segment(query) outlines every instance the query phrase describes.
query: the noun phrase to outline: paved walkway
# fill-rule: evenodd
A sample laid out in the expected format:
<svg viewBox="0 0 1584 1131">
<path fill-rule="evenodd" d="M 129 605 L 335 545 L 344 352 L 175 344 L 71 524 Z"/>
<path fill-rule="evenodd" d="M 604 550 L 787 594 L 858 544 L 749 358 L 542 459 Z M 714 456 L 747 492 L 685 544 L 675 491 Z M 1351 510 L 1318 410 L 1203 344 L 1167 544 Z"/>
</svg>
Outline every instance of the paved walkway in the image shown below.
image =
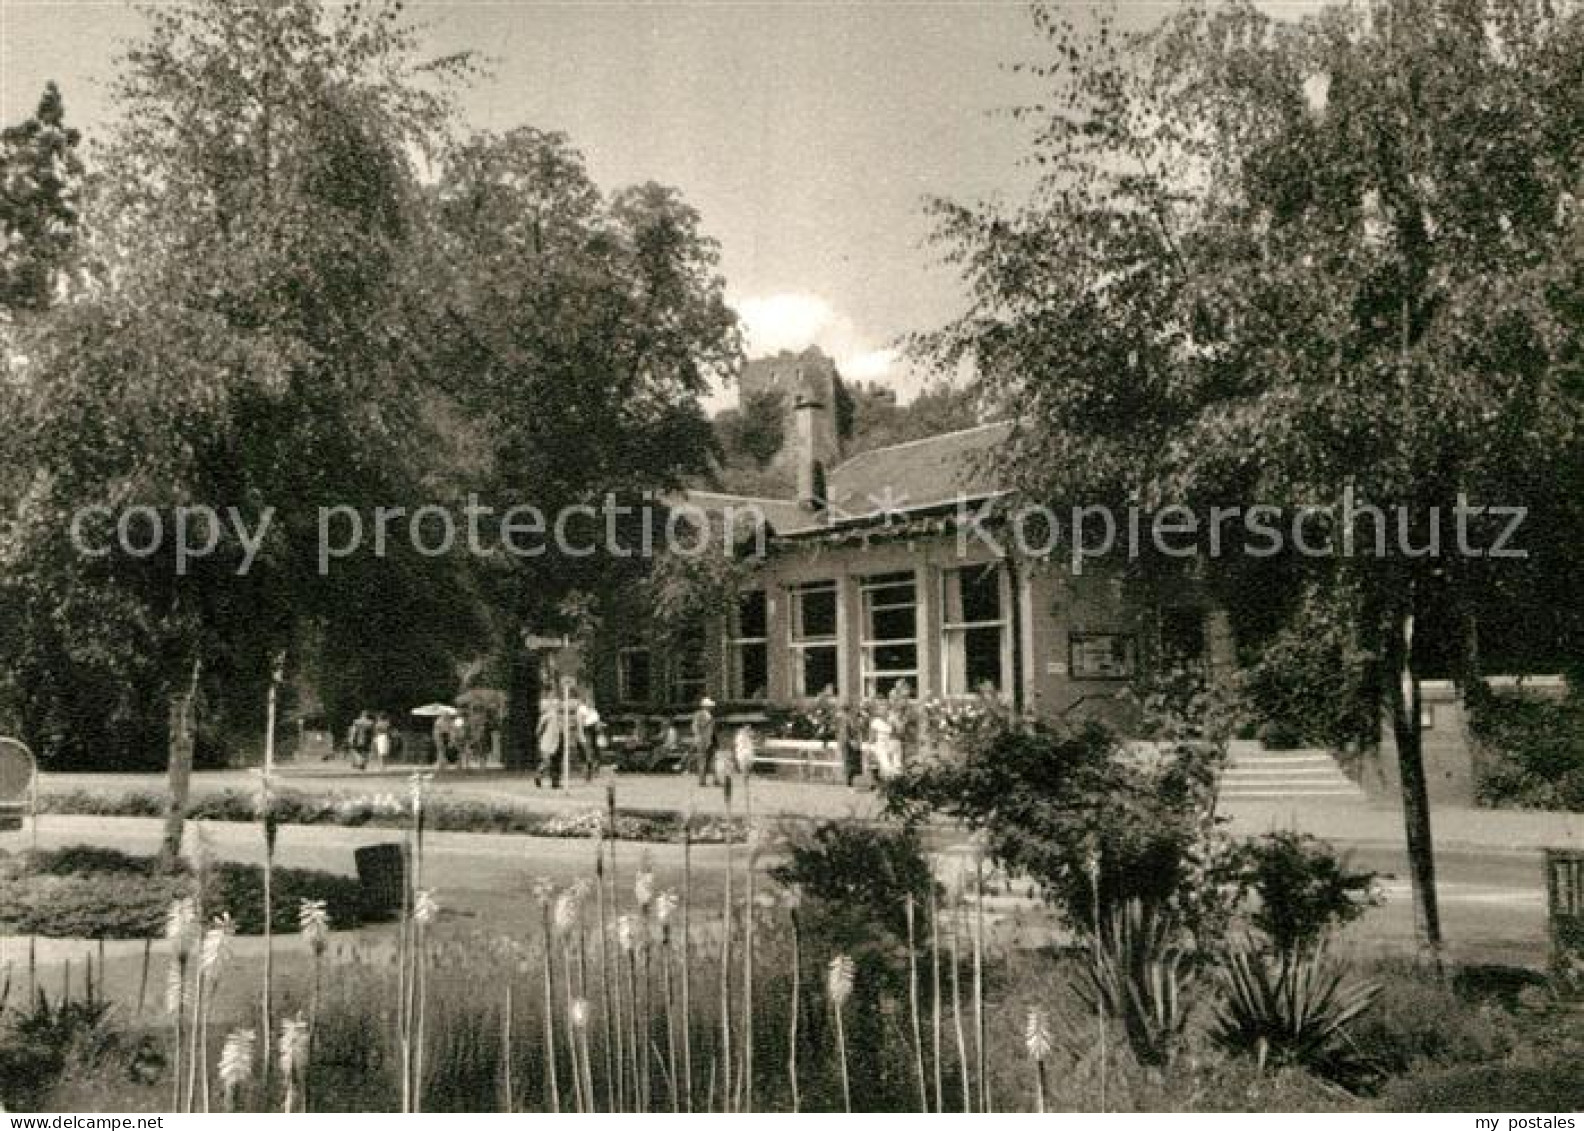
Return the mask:
<svg viewBox="0 0 1584 1131">
<path fill-rule="evenodd" d="M 615 786 L 621 808 L 723 813 L 726 807 L 723 790 L 698 786 L 692 775 L 666 774 L 615 775 L 589 783 L 577 779 L 567 791 L 535 787 L 531 776 L 492 770 L 441 773 L 433 787 L 446 796 L 510 802 L 541 812 L 581 811 L 606 805 L 606 784 Z M 1395 801 L 1348 796 L 1250 796 L 1233 794 L 1223 797 L 1222 808 L 1236 834 L 1253 836 L 1274 829 L 1296 829 L 1342 844 L 1384 847 L 1404 844 L 1402 812 Z M 1438 808 L 1431 817 L 1435 842 L 1441 848 L 1532 854 L 1546 847 L 1584 849 L 1584 814 L 1543 811 Z M 820 817 L 877 817 L 882 806 L 878 794 L 824 782 L 755 777 L 748 800 L 758 815 Z M 314 792 L 403 793 L 411 766 L 359 773 L 340 763 L 283 767 L 280 777 L 284 788 Z M 80 789 L 98 793 L 163 792 L 163 774 L 41 774 L 41 793 L 57 793 Z M 247 770 L 195 772 L 192 787 L 195 795 L 256 787 L 257 776 Z M 745 798 L 740 790 L 734 794 L 733 809 L 742 813 Z"/>
</svg>

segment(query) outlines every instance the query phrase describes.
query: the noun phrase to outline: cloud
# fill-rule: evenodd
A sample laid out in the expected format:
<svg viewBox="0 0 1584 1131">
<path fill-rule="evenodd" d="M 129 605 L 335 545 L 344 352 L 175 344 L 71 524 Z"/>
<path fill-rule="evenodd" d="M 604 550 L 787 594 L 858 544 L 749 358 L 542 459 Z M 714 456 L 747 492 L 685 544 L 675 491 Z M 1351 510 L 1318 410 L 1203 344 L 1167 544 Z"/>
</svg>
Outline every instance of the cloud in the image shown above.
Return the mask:
<svg viewBox="0 0 1584 1131">
<path fill-rule="evenodd" d="M 896 375 L 900 358 L 896 349 L 877 346 L 860 331 L 850 318 L 836 311 L 826 299 L 810 292 L 784 292 L 770 295 L 745 297 L 734 304 L 744 327 L 750 356 L 759 356 L 784 350 L 797 351 L 816 345 L 833 358 L 842 374 L 850 379 L 863 381 L 884 380 Z"/>
</svg>

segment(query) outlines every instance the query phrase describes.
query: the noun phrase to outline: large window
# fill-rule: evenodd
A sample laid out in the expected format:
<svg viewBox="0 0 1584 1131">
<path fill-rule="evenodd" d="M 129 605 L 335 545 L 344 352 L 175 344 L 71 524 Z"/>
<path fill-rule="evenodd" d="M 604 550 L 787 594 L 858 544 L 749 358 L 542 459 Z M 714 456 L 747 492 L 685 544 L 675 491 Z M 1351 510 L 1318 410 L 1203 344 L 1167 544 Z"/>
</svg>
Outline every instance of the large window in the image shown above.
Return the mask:
<svg viewBox="0 0 1584 1131">
<path fill-rule="evenodd" d="M 1011 681 L 1011 660 L 1004 570 L 997 562 L 942 571 L 943 690 L 947 696 L 966 696 L 989 688 L 1001 694 L 1009 690 Z"/>
<path fill-rule="evenodd" d="M 806 698 L 817 696 L 827 688 L 835 692 L 839 686 L 839 603 L 837 582 L 833 580 L 806 584 L 792 589 L 790 645 L 793 662 L 793 694 Z"/>
<path fill-rule="evenodd" d="M 651 655 L 649 649 L 640 647 L 621 649 L 618 654 L 617 677 L 617 696 L 620 703 L 627 704 L 647 704 L 653 700 L 653 688 L 651 674 Z"/>
<path fill-rule="evenodd" d="M 730 697 L 740 700 L 765 700 L 768 696 L 768 602 L 765 590 L 754 590 L 740 593 L 729 646 Z"/>
<path fill-rule="evenodd" d="M 866 697 L 884 696 L 904 680 L 916 692 L 918 688 L 918 598 L 915 574 L 911 571 L 866 577 L 862 582 L 863 630 L 861 642 L 862 693 Z"/>
</svg>

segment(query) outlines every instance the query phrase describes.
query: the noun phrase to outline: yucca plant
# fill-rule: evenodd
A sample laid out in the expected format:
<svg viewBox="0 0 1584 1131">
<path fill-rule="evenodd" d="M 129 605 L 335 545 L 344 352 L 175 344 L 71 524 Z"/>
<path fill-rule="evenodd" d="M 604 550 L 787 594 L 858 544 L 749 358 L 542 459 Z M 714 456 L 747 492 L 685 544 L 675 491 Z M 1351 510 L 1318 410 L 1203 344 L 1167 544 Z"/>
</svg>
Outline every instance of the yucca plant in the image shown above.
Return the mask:
<svg viewBox="0 0 1584 1131">
<path fill-rule="evenodd" d="M 1081 999 L 1098 1014 L 1120 1020 L 1135 1058 L 1142 1064 L 1158 1068 L 1169 1066 L 1179 1047 L 1194 1004 L 1190 992 L 1194 978 L 1173 916 L 1147 908 L 1141 901 L 1131 900 L 1101 923 L 1099 930 L 1092 933 L 1082 977 L 1076 988 Z"/>
<path fill-rule="evenodd" d="M 1255 1057 L 1261 1067 L 1299 1066 L 1319 1076 L 1344 1081 L 1361 1067 L 1347 1039 L 1347 1026 L 1372 1007 L 1382 989 L 1377 983 L 1348 983 L 1345 967 L 1318 948 L 1310 952 L 1273 959 L 1244 949 L 1228 952 L 1218 971 L 1222 996 L 1211 1032 L 1212 1039 L 1231 1052 Z"/>
</svg>

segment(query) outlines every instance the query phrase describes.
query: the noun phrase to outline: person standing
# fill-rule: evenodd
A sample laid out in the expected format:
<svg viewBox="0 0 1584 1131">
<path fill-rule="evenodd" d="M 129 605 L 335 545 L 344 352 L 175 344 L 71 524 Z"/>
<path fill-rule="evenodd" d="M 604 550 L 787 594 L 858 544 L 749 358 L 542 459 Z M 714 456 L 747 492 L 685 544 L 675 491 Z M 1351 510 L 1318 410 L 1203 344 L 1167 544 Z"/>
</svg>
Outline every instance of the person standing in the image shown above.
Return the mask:
<svg viewBox="0 0 1584 1131">
<path fill-rule="evenodd" d="M 583 759 L 586 781 L 592 781 L 600 761 L 600 739 L 603 725 L 600 714 L 592 703 L 579 700 L 576 705 L 580 752 Z"/>
<path fill-rule="evenodd" d="M 354 767 L 360 770 L 366 769 L 373 736 L 374 720 L 367 709 L 363 709 L 350 726 L 348 734 L 348 745 Z"/>
<path fill-rule="evenodd" d="M 454 760 L 453 734 L 450 716 L 443 714 L 436 716 L 432 726 L 431 735 L 432 739 L 434 764 L 437 771 L 442 770 Z"/>
<path fill-rule="evenodd" d="M 586 742 L 574 689 L 569 688 L 560 698 L 541 701 L 537 735 L 540 760 L 535 776 L 536 786 L 540 785 L 542 778 L 548 777 L 552 788 L 558 788 L 561 782 L 564 749 L 568 766 L 574 750 L 581 750 Z"/>
<path fill-rule="evenodd" d="M 381 711 L 374 719 L 372 745 L 375 768 L 379 771 L 383 769 L 392 749 L 392 736 L 389 716 Z"/>
<path fill-rule="evenodd" d="M 708 784 L 708 778 L 713 775 L 718 786 L 724 783 L 716 763 L 716 728 L 713 713 L 714 701 L 706 696 L 700 702 L 691 719 L 691 728 L 693 743 L 693 755 L 698 773 L 698 785 L 703 786 Z"/>
</svg>

